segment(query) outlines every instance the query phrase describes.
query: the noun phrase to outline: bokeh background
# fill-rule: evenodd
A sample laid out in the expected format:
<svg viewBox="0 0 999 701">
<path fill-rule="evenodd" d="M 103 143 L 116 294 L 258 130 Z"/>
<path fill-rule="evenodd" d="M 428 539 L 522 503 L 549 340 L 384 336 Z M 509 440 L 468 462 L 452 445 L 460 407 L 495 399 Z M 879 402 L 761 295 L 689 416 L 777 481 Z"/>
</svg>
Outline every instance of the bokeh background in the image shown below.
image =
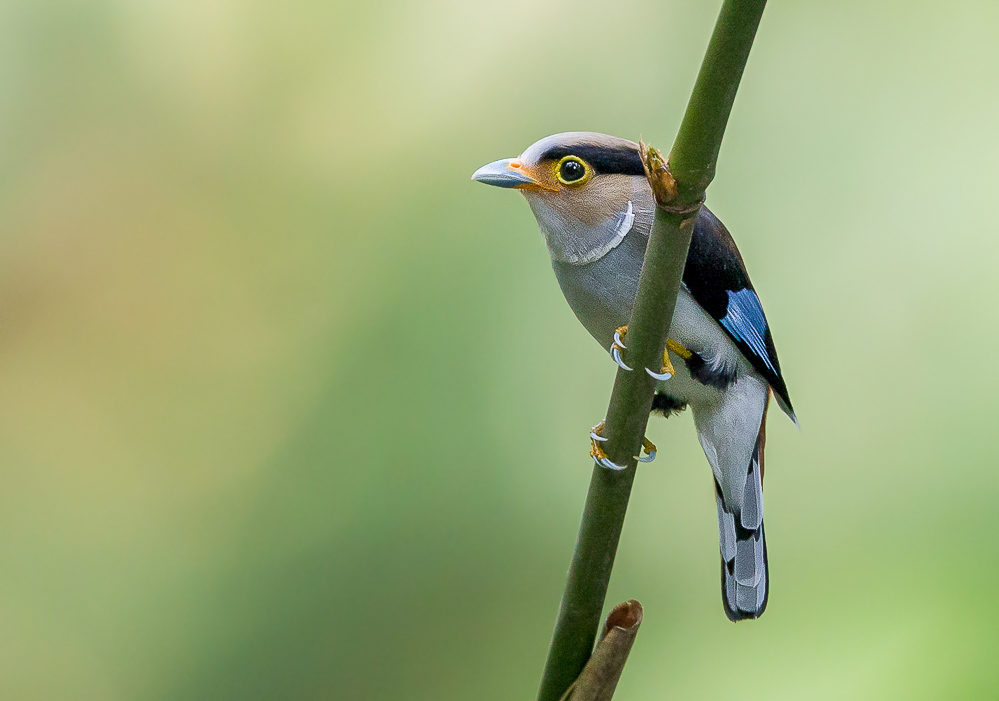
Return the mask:
<svg viewBox="0 0 999 701">
<path fill-rule="evenodd" d="M 471 171 L 551 133 L 585 128 L 670 146 L 720 3 L 703 1 L 307 2 L 25 0 L 0 3 L 0 699 L 531 699 L 537 688 L 591 470 L 586 432 L 605 410 L 615 367 L 572 317 L 554 281 L 542 240 L 521 196 L 469 182 Z M 709 203 L 735 234 L 767 310 L 803 429 L 772 413 L 768 438 L 767 523 L 773 583 L 768 611 L 760 621 L 731 625 L 721 611 L 712 482 L 688 414 L 650 427 L 663 455 L 639 474 L 607 603 L 638 597 L 646 620 L 619 688 L 620 699 L 976 699 L 999 695 L 997 360 L 995 165 L 999 158 L 999 5 L 990 0 L 848 2 L 776 2 L 767 10 L 735 108 Z"/>
</svg>

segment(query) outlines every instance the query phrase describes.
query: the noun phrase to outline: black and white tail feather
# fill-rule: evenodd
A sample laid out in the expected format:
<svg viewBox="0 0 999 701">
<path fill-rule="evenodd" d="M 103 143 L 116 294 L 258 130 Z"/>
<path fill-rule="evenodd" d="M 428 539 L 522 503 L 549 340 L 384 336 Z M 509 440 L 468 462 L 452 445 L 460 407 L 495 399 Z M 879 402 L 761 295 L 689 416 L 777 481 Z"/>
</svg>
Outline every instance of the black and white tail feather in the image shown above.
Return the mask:
<svg viewBox="0 0 999 701">
<path fill-rule="evenodd" d="M 760 617 L 767 605 L 769 583 L 767 553 L 763 523 L 763 503 L 762 488 L 765 423 L 760 429 L 748 468 L 741 509 L 735 510 L 727 504 L 719 484 L 715 481 L 721 561 L 721 579 L 723 604 L 728 618 L 733 621 Z"/>
<path fill-rule="evenodd" d="M 758 385 L 730 395 L 715 411 L 695 413 L 698 436 L 715 476 L 715 494 L 718 518 L 722 595 L 726 615 L 733 621 L 758 618 L 767 606 L 769 581 L 766 543 L 764 534 L 762 481 L 764 470 L 765 423 L 769 391 L 761 397 Z M 747 405 L 756 404 L 755 411 Z"/>
</svg>

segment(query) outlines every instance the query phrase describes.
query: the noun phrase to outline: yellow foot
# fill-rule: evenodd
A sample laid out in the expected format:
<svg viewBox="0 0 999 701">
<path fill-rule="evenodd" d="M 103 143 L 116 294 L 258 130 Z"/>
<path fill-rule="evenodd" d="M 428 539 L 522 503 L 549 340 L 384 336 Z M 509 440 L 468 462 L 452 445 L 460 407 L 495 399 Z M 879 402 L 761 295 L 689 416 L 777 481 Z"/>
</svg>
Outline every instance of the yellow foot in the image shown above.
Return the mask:
<svg viewBox="0 0 999 701">
<path fill-rule="evenodd" d="M 589 436 L 591 440 L 591 448 L 590 455 L 598 465 L 617 471 L 625 469 L 626 466 L 621 466 L 611 461 L 606 453 L 602 448 L 601 443 L 609 440 L 601 434 L 606 422 L 602 421 L 592 428 Z"/>
<path fill-rule="evenodd" d="M 602 448 L 601 444 L 609 439 L 601 434 L 606 423 L 602 421 L 592 428 L 589 436 L 591 440 L 591 448 L 590 455 L 598 465 L 617 471 L 625 469 L 627 467 L 618 465 L 610 460 L 608 455 Z M 650 462 L 655 459 L 657 451 L 656 446 L 646 438 L 643 438 L 643 448 L 645 456 L 640 455 L 635 457 L 641 462 Z"/>
<path fill-rule="evenodd" d="M 656 446 L 647 438 L 643 438 L 643 449 L 645 453 L 644 458 L 640 455 L 636 457 L 639 462 L 651 462 L 655 459 L 657 452 Z"/>
<path fill-rule="evenodd" d="M 667 339 L 666 350 L 664 351 L 663 366 L 658 374 L 646 368 L 647 373 L 654 378 L 661 381 L 665 381 L 671 379 L 675 374 L 675 370 L 669 357 L 671 351 L 685 360 L 691 357 L 694 354 L 689 350 L 672 339 Z"/>
<path fill-rule="evenodd" d="M 669 357 L 670 350 L 685 360 L 693 356 L 692 352 L 672 339 L 667 339 L 667 344 L 664 352 L 662 369 L 657 373 L 646 368 L 646 372 L 655 379 L 662 381 L 670 380 L 676 373 Z M 628 326 L 626 325 L 617 328 L 614 333 L 613 341 L 610 347 L 611 354 L 616 363 L 624 370 L 631 372 L 632 368 L 625 364 L 621 356 L 621 351 L 627 348 L 624 342 L 624 338 L 627 334 Z"/>
</svg>

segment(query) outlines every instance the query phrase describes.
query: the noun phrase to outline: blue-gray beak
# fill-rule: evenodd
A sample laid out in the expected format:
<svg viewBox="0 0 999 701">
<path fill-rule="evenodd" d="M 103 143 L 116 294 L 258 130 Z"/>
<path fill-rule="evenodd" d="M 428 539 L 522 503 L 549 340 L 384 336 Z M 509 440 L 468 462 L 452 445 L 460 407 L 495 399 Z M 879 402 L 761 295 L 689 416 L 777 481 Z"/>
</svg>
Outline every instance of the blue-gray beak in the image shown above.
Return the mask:
<svg viewBox="0 0 999 701">
<path fill-rule="evenodd" d="M 486 165 L 475 171 L 471 177 L 472 180 L 495 186 L 507 188 L 514 188 L 538 183 L 524 171 L 521 164 L 517 159 L 502 159 Z"/>
</svg>

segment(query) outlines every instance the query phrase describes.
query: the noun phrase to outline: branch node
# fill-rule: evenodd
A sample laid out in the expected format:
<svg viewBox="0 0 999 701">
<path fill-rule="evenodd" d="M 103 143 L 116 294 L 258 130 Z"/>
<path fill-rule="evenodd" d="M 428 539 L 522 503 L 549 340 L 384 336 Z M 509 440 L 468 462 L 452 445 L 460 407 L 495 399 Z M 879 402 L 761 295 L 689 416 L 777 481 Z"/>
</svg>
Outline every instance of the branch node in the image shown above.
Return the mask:
<svg viewBox="0 0 999 701">
<path fill-rule="evenodd" d="M 658 207 L 664 211 L 685 217 L 697 214 L 704 200 L 703 195 L 694 203 L 676 203 L 679 193 L 677 183 L 670 170 L 669 164 L 658 149 L 648 145 L 641 141 L 639 145 L 641 158 L 647 179 L 652 189 Z"/>
<path fill-rule="evenodd" d="M 660 208 L 667 209 L 678 195 L 678 187 L 666 161 L 659 150 L 640 140 L 639 149 L 646 176 L 652 188 L 655 199 Z"/>
</svg>

